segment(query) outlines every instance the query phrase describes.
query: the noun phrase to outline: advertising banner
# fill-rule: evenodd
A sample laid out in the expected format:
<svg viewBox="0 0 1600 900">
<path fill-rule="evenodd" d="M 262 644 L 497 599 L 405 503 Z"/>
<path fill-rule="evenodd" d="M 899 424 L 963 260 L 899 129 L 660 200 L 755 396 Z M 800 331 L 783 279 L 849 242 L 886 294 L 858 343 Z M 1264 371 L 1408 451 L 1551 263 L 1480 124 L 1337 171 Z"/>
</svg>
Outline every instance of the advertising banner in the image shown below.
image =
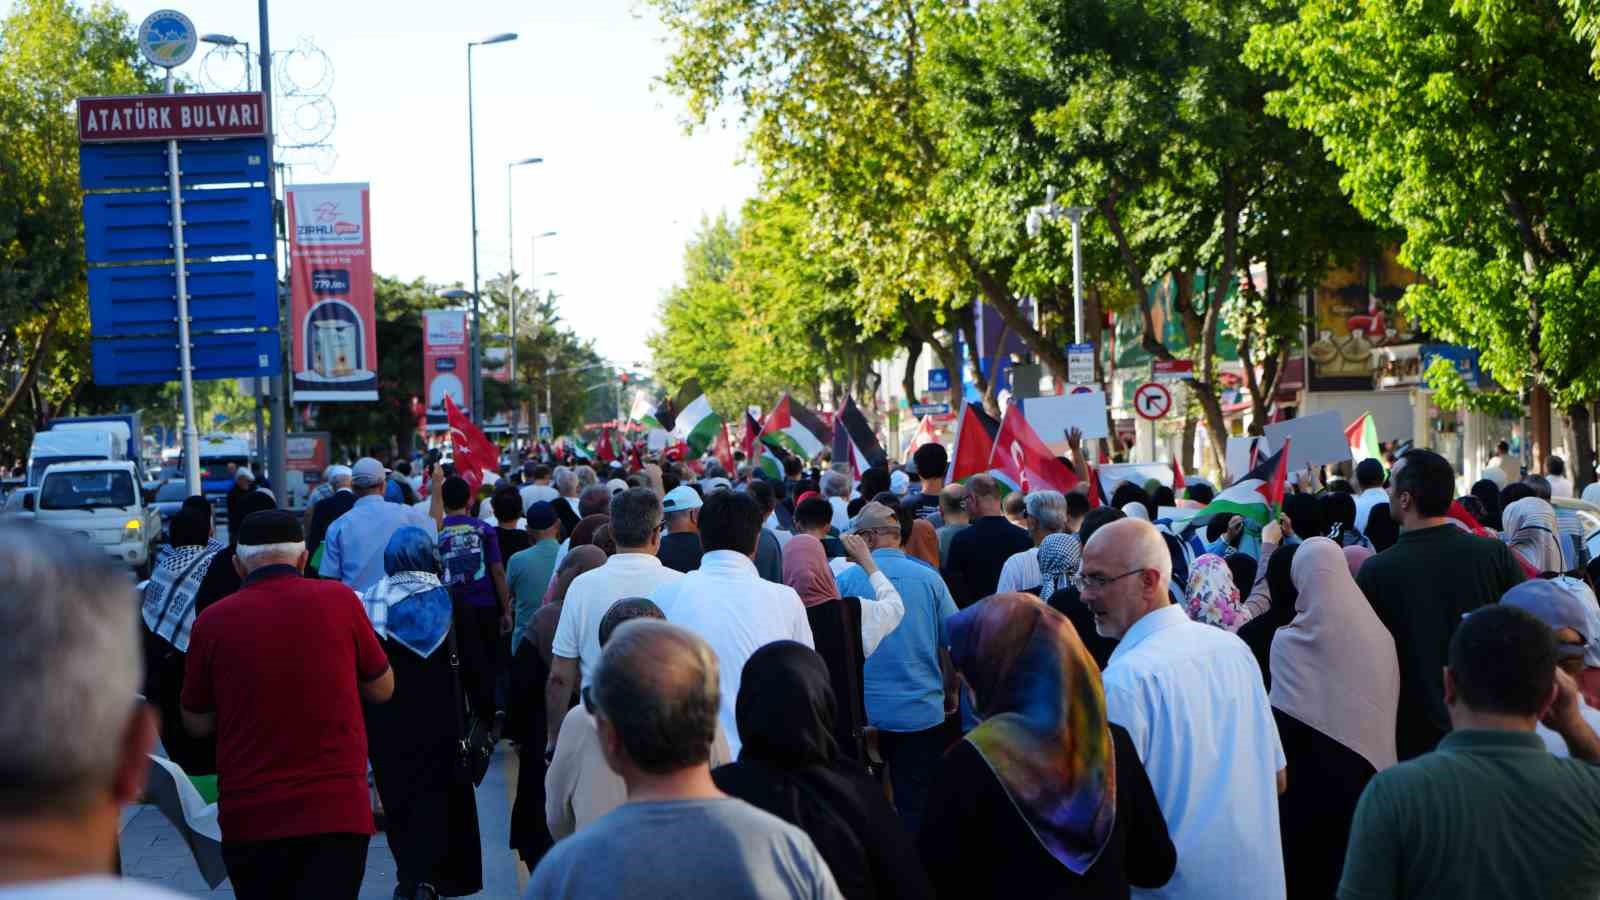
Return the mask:
<svg viewBox="0 0 1600 900">
<path fill-rule="evenodd" d="M 288 486 L 289 509 L 304 508 L 307 494 L 322 482 L 324 472 L 330 463 L 332 455 L 331 433 L 326 432 L 287 433 L 285 463 Z"/>
<path fill-rule="evenodd" d="M 285 190 L 289 215 L 294 402 L 377 401 L 375 317 L 371 260 L 368 184 L 362 183 L 287 186 Z"/>
<path fill-rule="evenodd" d="M 469 348 L 466 310 L 428 310 L 424 312 L 423 368 L 424 392 L 427 404 L 426 416 L 429 430 L 447 430 L 448 422 L 444 402 L 447 396 L 460 408 L 467 410 L 470 406 L 467 389 Z"/>
</svg>

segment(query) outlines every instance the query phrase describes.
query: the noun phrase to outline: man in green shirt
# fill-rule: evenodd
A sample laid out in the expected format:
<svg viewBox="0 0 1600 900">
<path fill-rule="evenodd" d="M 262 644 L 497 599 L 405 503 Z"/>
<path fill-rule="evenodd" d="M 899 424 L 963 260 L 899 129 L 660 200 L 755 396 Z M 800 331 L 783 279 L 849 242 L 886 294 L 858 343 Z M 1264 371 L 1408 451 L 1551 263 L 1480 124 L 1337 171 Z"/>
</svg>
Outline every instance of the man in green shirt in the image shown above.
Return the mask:
<svg viewBox="0 0 1600 900">
<path fill-rule="evenodd" d="M 1367 786 L 1356 809 L 1338 897 L 1344 900 L 1383 898 L 1592 898 L 1600 895 L 1600 765 L 1600 738 L 1582 717 L 1576 681 L 1557 669 L 1557 637 L 1547 625 L 1520 609 L 1493 604 L 1466 616 L 1450 642 L 1448 664 L 1443 674 L 1444 699 L 1454 728 L 1432 752 L 1378 773 Z M 1540 720 L 1564 737 L 1572 753 L 1570 760 L 1551 755 L 1533 731 Z"/>
<path fill-rule="evenodd" d="M 1451 637 L 1463 615 L 1495 601 L 1524 578 L 1507 545 L 1468 533 L 1447 516 L 1454 494 L 1454 472 L 1449 462 L 1435 452 L 1420 449 L 1406 452 L 1394 465 L 1388 483 L 1390 514 L 1403 531 L 1393 547 L 1365 562 L 1356 581 L 1395 641 L 1401 677 L 1396 733 L 1398 757 L 1403 761 L 1431 751 L 1451 728 L 1441 678 Z"/>
<path fill-rule="evenodd" d="M 560 521 L 552 504 L 546 501 L 532 503 L 525 512 L 526 528 L 534 544 L 510 557 L 506 570 L 507 582 L 513 596 L 514 621 L 511 644 L 513 655 L 520 644 L 523 636 L 540 606 L 555 568 L 559 547 Z"/>
</svg>

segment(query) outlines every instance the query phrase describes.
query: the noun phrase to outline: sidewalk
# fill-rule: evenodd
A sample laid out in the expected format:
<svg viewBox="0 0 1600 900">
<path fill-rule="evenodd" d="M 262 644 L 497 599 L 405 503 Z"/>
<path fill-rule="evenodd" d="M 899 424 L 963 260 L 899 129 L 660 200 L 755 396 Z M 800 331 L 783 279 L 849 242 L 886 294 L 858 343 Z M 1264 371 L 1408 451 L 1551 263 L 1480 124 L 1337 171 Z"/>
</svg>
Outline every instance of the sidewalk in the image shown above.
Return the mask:
<svg viewBox="0 0 1600 900">
<path fill-rule="evenodd" d="M 183 895 L 212 898 L 234 898 L 230 882 L 225 881 L 214 890 L 208 888 L 182 839 L 158 809 L 150 805 L 131 806 L 123 812 L 120 835 L 123 870 L 125 877 L 157 884 Z M 488 773 L 477 794 L 484 865 L 484 892 L 474 896 L 485 898 L 517 898 L 528 877 L 513 851 L 508 849 L 510 810 L 515 796 L 518 761 L 515 751 L 503 743 L 495 754 Z M 369 849 L 367 869 L 360 896 L 361 900 L 391 900 L 396 886 L 396 870 L 385 834 L 375 834 Z"/>
</svg>

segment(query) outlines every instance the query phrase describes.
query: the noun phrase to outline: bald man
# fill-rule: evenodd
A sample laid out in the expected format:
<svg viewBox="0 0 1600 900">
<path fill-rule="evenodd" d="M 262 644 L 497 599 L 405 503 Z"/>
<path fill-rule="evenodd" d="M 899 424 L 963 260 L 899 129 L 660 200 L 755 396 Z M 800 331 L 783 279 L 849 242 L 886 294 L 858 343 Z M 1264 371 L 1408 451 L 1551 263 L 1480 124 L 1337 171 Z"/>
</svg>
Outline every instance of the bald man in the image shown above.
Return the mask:
<svg viewBox="0 0 1600 900">
<path fill-rule="evenodd" d="M 1276 797 L 1285 783 L 1285 758 L 1258 667 L 1247 645 L 1228 631 L 1194 622 L 1170 599 L 1171 557 L 1160 533 L 1148 522 L 1122 518 L 1095 531 L 1084 550 L 1077 586 L 1101 636 L 1120 640 L 1103 674 L 1109 719 L 1128 730 L 1153 785 L 1178 854 L 1178 869 L 1165 888 L 1133 891 L 1134 896 L 1173 898 L 1255 898 L 1281 900 L 1286 893 Z"/>
</svg>

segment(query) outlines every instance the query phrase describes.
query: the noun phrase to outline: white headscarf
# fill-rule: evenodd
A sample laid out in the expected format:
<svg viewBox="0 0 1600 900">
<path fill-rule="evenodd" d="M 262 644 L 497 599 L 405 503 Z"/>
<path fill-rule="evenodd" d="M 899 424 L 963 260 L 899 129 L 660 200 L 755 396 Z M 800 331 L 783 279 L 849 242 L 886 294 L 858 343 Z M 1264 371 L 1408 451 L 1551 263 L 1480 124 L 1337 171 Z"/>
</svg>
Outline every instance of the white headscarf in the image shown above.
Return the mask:
<svg viewBox="0 0 1600 900">
<path fill-rule="evenodd" d="M 1557 539 L 1558 527 L 1555 511 L 1549 503 L 1538 497 L 1525 497 L 1508 505 L 1502 512 L 1503 529 L 1508 545 L 1538 572 L 1560 572 L 1566 570 L 1564 558 Z"/>
<path fill-rule="evenodd" d="M 1594 482 L 1585 487 L 1581 496 L 1582 501 L 1593 505 L 1600 506 L 1600 482 Z"/>
</svg>

